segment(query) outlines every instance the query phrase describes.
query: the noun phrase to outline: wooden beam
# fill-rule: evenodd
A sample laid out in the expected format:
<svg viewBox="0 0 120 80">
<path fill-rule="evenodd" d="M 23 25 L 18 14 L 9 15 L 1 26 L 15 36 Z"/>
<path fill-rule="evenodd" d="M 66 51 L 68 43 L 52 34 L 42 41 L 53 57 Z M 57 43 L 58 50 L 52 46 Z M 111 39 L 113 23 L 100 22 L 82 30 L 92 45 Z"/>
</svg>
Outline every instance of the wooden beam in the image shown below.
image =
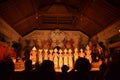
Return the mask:
<svg viewBox="0 0 120 80">
<path fill-rule="evenodd" d="M 25 22 L 34 16 L 36 15 L 34 14 L 35 15 L 28 16 L 24 18 L 19 21 L 14 25 L 12 26 L 17 26 Z"/>
<path fill-rule="evenodd" d="M 120 41 L 109 45 L 109 46 L 107 47 L 112 48 L 120 47 Z"/>
</svg>

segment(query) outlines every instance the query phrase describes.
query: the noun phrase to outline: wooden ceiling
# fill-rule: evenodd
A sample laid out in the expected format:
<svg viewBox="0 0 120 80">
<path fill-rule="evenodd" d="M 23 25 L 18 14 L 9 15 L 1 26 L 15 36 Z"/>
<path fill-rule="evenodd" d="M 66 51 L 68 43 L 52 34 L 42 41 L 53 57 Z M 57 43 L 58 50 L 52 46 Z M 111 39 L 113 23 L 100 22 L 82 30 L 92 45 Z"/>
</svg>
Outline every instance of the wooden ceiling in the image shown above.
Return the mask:
<svg viewBox="0 0 120 80">
<path fill-rule="evenodd" d="M 22 36 L 24 36 L 35 30 L 55 30 L 53 29 L 68 30 L 80 31 L 82 32 L 88 36 L 91 37 L 108 27 L 113 24 L 117 21 L 120 20 L 120 0 L 0 0 L 0 17 L 4 20 L 17 32 Z"/>
</svg>

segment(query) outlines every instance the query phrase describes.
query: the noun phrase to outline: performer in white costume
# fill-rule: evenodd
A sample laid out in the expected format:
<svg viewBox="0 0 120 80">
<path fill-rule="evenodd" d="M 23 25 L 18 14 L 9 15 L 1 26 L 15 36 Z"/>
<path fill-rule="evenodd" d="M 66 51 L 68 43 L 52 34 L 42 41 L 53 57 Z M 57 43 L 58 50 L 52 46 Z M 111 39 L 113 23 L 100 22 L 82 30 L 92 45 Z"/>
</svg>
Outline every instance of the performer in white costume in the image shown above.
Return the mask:
<svg viewBox="0 0 120 80">
<path fill-rule="evenodd" d="M 64 64 L 65 65 L 69 66 L 68 65 L 68 58 L 67 49 L 65 49 L 64 52 L 63 56 Z"/>
<path fill-rule="evenodd" d="M 55 49 L 54 50 L 53 56 L 54 58 L 54 62 L 53 60 L 54 64 L 54 67 L 57 68 L 58 68 L 58 55 L 57 51 L 59 50 Z"/>
<path fill-rule="evenodd" d="M 32 64 L 34 65 L 36 63 L 37 59 L 36 57 L 37 51 L 36 47 L 33 47 L 32 51 L 30 53 L 30 60 L 32 60 Z"/>
<path fill-rule="evenodd" d="M 68 56 L 68 60 L 69 68 L 73 68 L 73 57 L 72 50 L 70 48 L 69 50 L 68 53 L 69 51 Z"/>
<path fill-rule="evenodd" d="M 78 53 L 78 48 L 75 48 L 74 51 L 75 51 L 74 56 L 74 63 L 75 63 L 79 56 Z"/>
<path fill-rule="evenodd" d="M 86 47 L 85 54 L 86 52 L 85 58 L 89 60 L 90 64 L 92 62 L 91 51 L 89 45 L 87 45 Z"/>
<path fill-rule="evenodd" d="M 62 52 L 63 52 L 60 48 L 59 53 L 59 66 L 60 70 L 63 65 L 63 56 Z"/>
<path fill-rule="evenodd" d="M 48 49 L 44 49 L 44 60 L 48 60 Z"/>
<path fill-rule="evenodd" d="M 53 61 L 53 53 L 52 55 L 53 51 L 54 50 L 49 50 L 49 52 L 50 52 L 48 56 L 49 58 L 49 60 Z"/>
<path fill-rule="evenodd" d="M 82 48 L 81 48 L 79 53 L 79 57 L 84 58 L 85 57 L 85 53 L 84 53 Z"/>
<path fill-rule="evenodd" d="M 39 63 L 41 64 L 43 61 L 42 49 L 39 49 L 39 55 L 38 53 L 39 57 Z"/>
</svg>

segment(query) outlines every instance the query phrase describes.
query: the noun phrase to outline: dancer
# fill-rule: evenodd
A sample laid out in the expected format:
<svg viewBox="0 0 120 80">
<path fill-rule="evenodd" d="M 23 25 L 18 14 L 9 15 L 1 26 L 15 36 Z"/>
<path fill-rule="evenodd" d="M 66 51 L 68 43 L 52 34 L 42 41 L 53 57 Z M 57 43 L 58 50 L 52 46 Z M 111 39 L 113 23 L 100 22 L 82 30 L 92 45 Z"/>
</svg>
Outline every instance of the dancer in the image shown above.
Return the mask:
<svg viewBox="0 0 120 80">
<path fill-rule="evenodd" d="M 39 63 L 41 64 L 43 61 L 42 49 L 39 49 Z"/>
<path fill-rule="evenodd" d="M 92 62 L 91 51 L 89 46 L 87 44 L 85 52 L 86 53 L 85 58 L 88 59 L 90 63 Z"/>
<path fill-rule="evenodd" d="M 69 50 L 68 53 L 69 51 L 68 56 L 68 60 L 69 68 L 73 68 L 73 57 L 72 50 L 70 48 Z"/>
<path fill-rule="evenodd" d="M 53 61 L 53 53 L 52 55 L 53 51 L 54 50 L 49 50 L 50 52 L 48 56 L 50 61 Z"/>
<path fill-rule="evenodd" d="M 85 56 L 85 52 L 84 54 L 82 47 L 80 50 L 79 57 L 84 58 Z"/>
<path fill-rule="evenodd" d="M 64 58 L 63 56 L 64 64 L 65 65 L 69 66 L 68 65 L 68 58 L 67 49 L 64 50 L 64 56 L 63 54 Z"/>
<path fill-rule="evenodd" d="M 55 49 L 54 50 L 53 56 L 54 58 L 53 57 L 54 67 L 57 68 L 58 68 L 58 55 L 57 51 L 59 50 Z"/>
<path fill-rule="evenodd" d="M 74 57 L 74 62 L 76 62 L 76 60 L 77 60 L 79 56 L 78 53 L 78 49 L 76 47 L 75 49 L 74 52 L 75 50 Z"/>
<path fill-rule="evenodd" d="M 62 52 L 63 52 L 60 48 L 59 53 L 59 67 L 60 69 L 63 65 L 63 56 Z"/>
</svg>

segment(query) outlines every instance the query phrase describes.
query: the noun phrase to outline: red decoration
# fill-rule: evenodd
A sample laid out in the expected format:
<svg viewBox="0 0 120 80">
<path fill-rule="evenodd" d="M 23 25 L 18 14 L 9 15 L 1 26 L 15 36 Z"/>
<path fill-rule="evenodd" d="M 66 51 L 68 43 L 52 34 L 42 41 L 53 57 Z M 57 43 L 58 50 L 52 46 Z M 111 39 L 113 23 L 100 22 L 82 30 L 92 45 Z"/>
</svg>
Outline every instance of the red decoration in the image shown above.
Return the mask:
<svg viewBox="0 0 120 80">
<path fill-rule="evenodd" d="M 51 44 L 50 40 L 49 42 L 48 40 L 46 43 L 47 48 L 50 48 Z"/>
<path fill-rule="evenodd" d="M 68 41 L 67 40 L 65 44 L 66 48 L 68 48 L 72 47 L 72 42 Z"/>
</svg>

